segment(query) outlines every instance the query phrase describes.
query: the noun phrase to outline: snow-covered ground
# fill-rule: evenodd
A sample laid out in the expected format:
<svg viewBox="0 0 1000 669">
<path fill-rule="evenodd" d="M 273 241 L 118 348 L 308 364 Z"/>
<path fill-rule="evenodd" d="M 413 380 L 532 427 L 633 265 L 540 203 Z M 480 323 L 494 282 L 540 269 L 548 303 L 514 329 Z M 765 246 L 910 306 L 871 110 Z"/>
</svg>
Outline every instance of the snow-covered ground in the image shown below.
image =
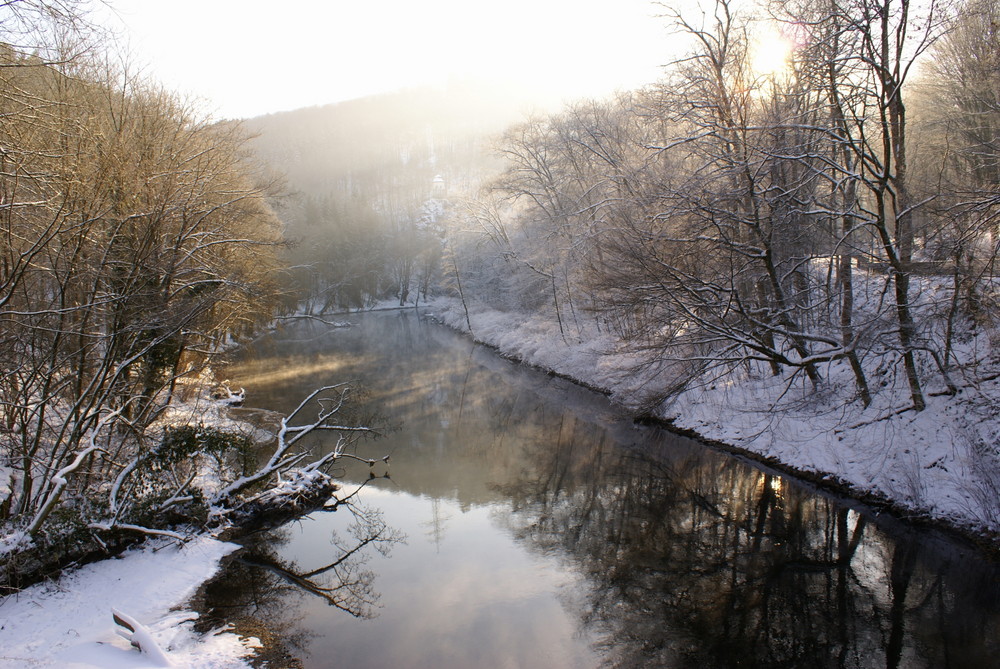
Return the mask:
<svg viewBox="0 0 1000 669">
<path fill-rule="evenodd" d="M 866 410 L 857 402 L 843 402 L 852 392 L 832 392 L 838 386 L 853 383 L 848 370 L 832 366 L 825 370 L 827 392 L 814 390 L 804 378 L 793 383 L 765 374 L 737 379 L 724 378 L 688 389 L 668 403 L 653 402 L 652 413 L 680 427 L 782 464 L 893 503 L 899 509 L 976 533 L 1000 534 L 1000 410 L 1000 380 L 981 381 L 952 397 L 934 393 L 939 388 L 929 387 L 927 410 L 899 412 L 907 397 L 893 390 L 894 379 L 875 377 L 886 384 Z M 643 359 L 610 336 L 594 331 L 585 336 L 564 340 L 555 323 L 542 318 L 508 314 L 470 303 L 470 318 L 475 339 L 519 360 L 609 391 L 613 399 L 627 406 L 650 410 L 649 400 L 673 380 L 667 367 L 636 368 Z M 424 307 L 440 321 L 467 332 L 466 315 L 460 301 L 440 297 Z"/>
<path fill-rule="evenodd" d="M 120 558 L 92 563 L 51 582 L 43 582 L 0 600 L 0 668 L 37 667 L 123 669 L 169 666 L 209 669 L 241 668 L 250 666 L 243 660 L 257 643 L 254 638 L 244 639 L 224 630 L 202 636 L 193 632 L 195 613 L 181 609 L 201 585 L 217 571 L 220 559 L 238 547 L 203 535 L 182 545 L 164 540 L 149 541 L 141 547 L 126 551 Z M 113 619 L 112 608 L 138 621 L 163 653 L 169 665 L 153 653 L 139 651 L 115 631 L 120 628 Z"/>
</svg>

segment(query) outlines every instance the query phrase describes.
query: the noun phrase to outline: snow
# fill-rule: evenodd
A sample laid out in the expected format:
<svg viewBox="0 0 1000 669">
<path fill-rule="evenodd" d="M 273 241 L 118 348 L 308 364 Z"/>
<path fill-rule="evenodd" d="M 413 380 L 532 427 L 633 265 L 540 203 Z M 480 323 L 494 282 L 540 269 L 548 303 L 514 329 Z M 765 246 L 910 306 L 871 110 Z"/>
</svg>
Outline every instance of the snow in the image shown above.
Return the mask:
<svg viewBox="0 0 1000 669">
<path fill-rule="evenodd" d="M 10 467 L 0 464 L 0 505 L 7 501 L 12 493 L 13 479 L 13 471 Z M 6 535 L 0 534 L 0 555 L 10 551 L 26 540 L 25 533 L 22 531 Z"/>
<path fill-rule="evenodd" d="M 308 470 L 302 469 L 292 469 L 283 476 L 279 476 L 279 481 L 275 486 L 256 497 L 253 501 L 266 505 L 279 503 L 279 500 L 295 500 L 307 497 L 318 489 L 322 489 L 333 485 L 331 477 L 317 469 Z"/>
<path fill-rule="evenodd" d="M 213 373 L 211 369 L 204 369 L 199 377 L 178 379 L 177 384 L 182 390 L 178 393 L 182 399 L 171 402 L 160 415 L 158 421 L 153 425 L 154 429 L 170 426 L 193 425 L 198 424 L 221 431 L 249 433 L 250 437 L 256 441 L 267 441 L 273 436 L 262 430 L 255 429 L 247 422 L 238 420 L 232 417 L 229 410 L 230 406 L 241 404 L 245 399 L 245 392 L 242 388 L 234 393 L 225 382 L 216 385 L 215 391 L 218 397 L 213 397 L 209 390 Z"/>
<path fill-rule="evenodd" d="M 687 389 L 667 404 L 654 398 L 673 380 L 666 365 L 639 366 L 644 359 L 596 327 L 575 338 L 563 337 L 555 323 L 540 315 L 510 314 L 473 303 L 468 304 L 474 338 L 498 349 L 503 354 L 608 391 L 613 399 L 631 408 L 644 410 L 709 439 L 727 444 L 831 481 L 891 501 L 897 508 L 974 532 L 1000 533 L 1000 421 L 996 409 L 1000 396 L 1000 381 L 981 382 L 953 397 L 929 392 L 924 412 L 900 411 L 900 379 L 884 379 L 886 388 L 876 394 L 870 408 L 842 400 L 852 393 L 832 391 L 854 384 L 848 368 L 830 364 L 824 370 L 826 391 L 814 389 L 804 378 L 795 380 L 763 374 L 721 378 Z M 468 331 L 462 303 L 450 298 L 438 298 L 424 305 L 438 320 L 458 330 Z"/>
<path fill-rule="evenodd" d="M 22 530 L 18 530 L 4 535 L 0 535 L 0 555 L 10 552 L 16 549 L 20 549 L 30 545 L 31 540 L 28 534 Z"/>
<path fill-rule="evenodd" d="M 251 652 L 256 640 L 242 640 L 235 634 L 227 631 L 201 636 L 192 631 L 197 614 L 180 609 L 217 570 L 221 559 L 238 547 L 204 535 L 181 545 L 174 541 L 154 540 L 124 553 L 120 558 L 100 561 L 78 569 L 53 582 L 43 582 L 0 600 L 0 668 L 38 667 L 124 669 L 167 666 L 188 667 L 192 669 L 237 669 L 251 666 L 244 660 Z M 112 616 L 112 608 L 139 622 L 142 631 L 162 650 L 170 665 L 166 665 L 153 654 L 141 652 L 120 635 Z"/>
</svg>

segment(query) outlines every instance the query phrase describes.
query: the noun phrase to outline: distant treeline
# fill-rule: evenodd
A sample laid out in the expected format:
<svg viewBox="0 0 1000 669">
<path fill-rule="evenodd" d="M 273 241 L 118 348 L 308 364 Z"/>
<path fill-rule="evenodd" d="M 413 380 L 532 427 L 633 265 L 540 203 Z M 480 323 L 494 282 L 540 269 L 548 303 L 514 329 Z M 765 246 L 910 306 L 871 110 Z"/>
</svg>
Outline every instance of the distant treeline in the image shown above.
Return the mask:
<svg viewBox="0 0 1000 669">
<path fill-rule="evenodd" d="M 444 239 L 440 223 L 448 199 L 471 192 L 503 166 L 491 152 L 491 137 L 521 116 L 525 103 L 502 87 L 457 80 L 445 86 L 417 88 L 324 106 L 274 114 L 246 121 L 247 128 L 255 134 L 254 147 L 261 160 L 286 177 L 290 194 L 281 211 L 290 245 L 285 257 L 291 269 L 291 288 L 307 310 L 317 312 L 366 306 L 378 300 L 393 297 L 403 302 L 425 294 L 432 282 L 438 282 Z"/>
</svg>

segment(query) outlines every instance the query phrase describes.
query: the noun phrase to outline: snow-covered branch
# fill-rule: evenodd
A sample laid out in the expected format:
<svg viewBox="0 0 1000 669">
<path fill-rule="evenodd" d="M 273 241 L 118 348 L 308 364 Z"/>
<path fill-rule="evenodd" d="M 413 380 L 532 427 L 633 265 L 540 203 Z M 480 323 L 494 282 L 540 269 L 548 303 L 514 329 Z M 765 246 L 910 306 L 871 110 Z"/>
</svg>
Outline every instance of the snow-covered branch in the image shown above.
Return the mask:
<svg viewBox="0 0 1000 669">
<path fill-rule="evenodd" d="M 336 424 L 329 422 L 343 407 L 350 390 L 346 383 L 320 387 L 309 394 L 289 415 L 281 419 L 275 439 L 274 449 L 267 463 L 254 472 L 237 479 L 215 494 L 212 501 L 213 505 L 224 505 L 240 492 L 300 464 L 311 456 L 306 452 L 296 452 L 293 448 L 297 443 L 310 434 L 321 431 L 331 431 L 350 434 L 376 434 L 373 427 Z M 333 451 L 319 458 L 310 466 L 314 469 L 342 457 L 357 457 L 343 452 L 345 440 L 340 439 Z M 292 424 L 306 408 L 315 403 L 320 407 L 314 420 L 298 425 Z M 324 397 L 322 394 L 336 391 L 335 397 Z"/>
</svg>

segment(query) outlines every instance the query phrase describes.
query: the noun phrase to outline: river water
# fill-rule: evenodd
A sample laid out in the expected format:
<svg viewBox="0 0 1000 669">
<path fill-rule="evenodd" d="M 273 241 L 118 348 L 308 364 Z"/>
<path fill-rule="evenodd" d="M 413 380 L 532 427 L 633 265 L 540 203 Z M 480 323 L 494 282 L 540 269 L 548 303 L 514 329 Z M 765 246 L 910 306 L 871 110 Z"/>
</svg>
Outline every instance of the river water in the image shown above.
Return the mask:
<svg viewBox="0 0 1000 669">
<path fill-rule="evenodd" d="M 307 322 L 279 332 L 240 354 L 226 372 L 232 384 L 248 388 L 248 405 L 288 413 L 315 387 L 347 381 L 362 391 L 348 419 L 387 426 L 385 437 L 352 446 L 359 455 L 380 460 L 373 468 L 355 461 L 340 469 L 343 502 L 267 533 L 254 534 L 206 592 L 208 619 L 254 623 L 272 633 L 304 667 L 550 668 L 567 667 L 992 667 L 1000 650 L 1000 569 L 989 557 L 938 532 L 913 527 L 657 428 L 637 425 L 600 395 L 510 361 L 408 310 L 351 316 L 352 327 L 338 330 Z"/>
</svg>

